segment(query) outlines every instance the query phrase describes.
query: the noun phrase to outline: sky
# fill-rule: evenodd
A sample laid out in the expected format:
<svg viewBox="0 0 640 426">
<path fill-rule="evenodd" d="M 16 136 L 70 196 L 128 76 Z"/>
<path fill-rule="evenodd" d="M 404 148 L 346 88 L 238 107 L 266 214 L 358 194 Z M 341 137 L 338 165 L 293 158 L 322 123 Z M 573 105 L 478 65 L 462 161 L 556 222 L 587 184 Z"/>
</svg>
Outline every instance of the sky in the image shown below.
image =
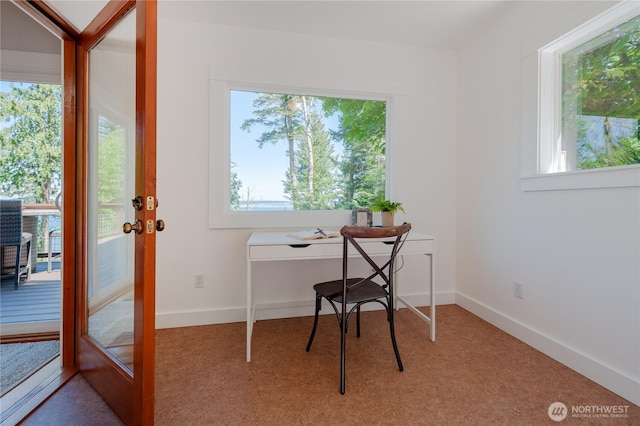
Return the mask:
<svg viewBox="0 0 640 426">
<path fill-rule="evenodd" d="M 266 144 L 260 149 L 257 142 L 265 128 L 258 125 L 253 125 L 250 133 L 241 129 L 242 122 L 253 116 L 253 100 L 258 97 L 260 93 L 232 90 L 230 97 L 231 104 L 230 115 L 231 160 L 235 165 L 235 169 L 242 184 L 240 191 L 240 199 L 246 199 L 248 187 L 250 191 L 250 198 L 254 200 L 272 201 L 277 200 L 286 200 L 283 190 L 283 182 L 286 178 L 286 172 L 289 166 L 289 159 L 287 153 L 288 144 L 284 140 L 275 144 Z M 325 127 L 337 130 L 338 123 L 336 118 L 325 118 Z M 335 152 L 340 153 L 342 148 L 334 145 Z"/>
<path fill-rule="evenodd" d="M 235 91 L 231 91 L 230 126 L 231 148 L 231 160 L 235 165 L 235 169 L 242 184 L 240 192 L 241 199 L 246 199 L 247 187 L 251 192 L 250 198 L 257 200 L 285 200 L 281 181 L 285 180 L 285 172 L 288 166 L 287 145 L 284 141 L 277 144 L 265 144 L 261 150 L 256 141 L 260 136 L 263 130 L 262 126 L 253 126 L 250 132 L 242 130 L 241 125 L 247 119 L 252 117 L 253 111 L 252 101 L 260 95 L 253 92 Z"/>
</svg>

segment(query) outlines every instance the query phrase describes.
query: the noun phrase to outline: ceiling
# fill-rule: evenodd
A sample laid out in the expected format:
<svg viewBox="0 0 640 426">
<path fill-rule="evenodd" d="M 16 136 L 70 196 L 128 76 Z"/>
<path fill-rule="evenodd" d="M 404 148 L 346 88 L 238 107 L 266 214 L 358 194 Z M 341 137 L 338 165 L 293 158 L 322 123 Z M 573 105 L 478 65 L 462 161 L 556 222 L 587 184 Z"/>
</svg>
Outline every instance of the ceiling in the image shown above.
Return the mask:
<svg viewBox="0 0 640 426">
<path fill-rule="evenodd" d="M 507 0 L 496 0 L 400 1 L 269 1 L 159 0 L 158 16 L 219 25 L 246 27 L 257 29 L 334 37 L 358 40 L 438 48 L 455 49 L 483 29 L 515 3 Z M 79 30 L 83 30 L 105 4 L 106 0 L 44 0 Z"/>
<path fill-rule="evenodd" d="M 46 3 L 50 6 L 69 23 L 71 23 L 79 33 L 86 28 L 91 21 L 102 9 L 108 2 L 107 0 L 44 0 L 44 3 Z"/>
</svg>

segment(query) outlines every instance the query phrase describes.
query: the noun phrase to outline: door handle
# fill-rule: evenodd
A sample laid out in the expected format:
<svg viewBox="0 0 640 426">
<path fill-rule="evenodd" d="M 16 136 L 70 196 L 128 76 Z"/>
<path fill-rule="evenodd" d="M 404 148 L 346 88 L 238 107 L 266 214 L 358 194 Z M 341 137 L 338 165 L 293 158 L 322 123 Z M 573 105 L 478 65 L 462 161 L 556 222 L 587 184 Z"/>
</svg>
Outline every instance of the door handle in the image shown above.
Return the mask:
<svg viewBox="0 0 640 426">
<path fill-rule="evenodd" d="M 137 218 L 133 225 L 132 223 L 127 222 L 122 226 L 123 232 L 127 234 L 131 233 L 132 229 L 137 234 L 141 233 L 143 231 L 143 227 L 142 222 L 138 219 Z"/>
<path fill-rule="evenodd" d="M 163 231 L 165 228 L 165 222 L 161 219 L 160 219 L 156 221 L 156 230 L 159 232 Z"/>
</svg>

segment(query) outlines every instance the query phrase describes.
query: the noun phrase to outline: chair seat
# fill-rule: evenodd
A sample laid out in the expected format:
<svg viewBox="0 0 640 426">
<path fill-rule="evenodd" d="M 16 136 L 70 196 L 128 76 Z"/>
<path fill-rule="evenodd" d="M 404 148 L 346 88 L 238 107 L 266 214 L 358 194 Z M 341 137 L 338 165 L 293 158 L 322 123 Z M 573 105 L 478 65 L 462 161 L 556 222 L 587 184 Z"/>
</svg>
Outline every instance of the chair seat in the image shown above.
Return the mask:
<svg viewBox="0 0 640 426">
<path fill-rule="evenodd" d="M 358 286 L 349 290 L 347 294 L 347 303 L 349 304 L 375 300 L 386 297 L 387 293 L 380 285 L 370 280 L 366 280 Z M 316 284 L 313 287 L 317 294 L 328 299 L 341 303 L 342 297 L 343 280 L 335 280 Z M 351 278 L 347 280 L 347 285 L 351 286 L 364 278 Z"/>
<path fill-rule="evenodd" d="M 13 272 L 6 275 L 12 277 L 14 282 L 14 288 L 18 289 L 21 276 L 26 272 L 27 276 L 27 280 L 30 279 L 31 269 L 31 246 L 33 235 L 28 232 L 23 232 L 22 201 L 18 199 L 0 199 L 0 248 L 2 248 L 0 266 L 1 272 L 6 272 L 5 269 Z M 26 270 L 22 263 L 23 245 L 26 245 Z M 13 246 L 14 250 L 11 255 L 6 256 L 6 248 L 12 248 Z"/>
</svg>

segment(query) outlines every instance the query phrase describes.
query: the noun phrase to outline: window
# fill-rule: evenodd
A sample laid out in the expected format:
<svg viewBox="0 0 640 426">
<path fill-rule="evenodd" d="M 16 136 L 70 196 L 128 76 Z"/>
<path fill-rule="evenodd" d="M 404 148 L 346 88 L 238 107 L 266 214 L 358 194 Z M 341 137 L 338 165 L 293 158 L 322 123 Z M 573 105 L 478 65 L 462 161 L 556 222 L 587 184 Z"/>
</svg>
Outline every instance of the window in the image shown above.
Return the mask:
<svg viewBox="0 0 640 426">
<path fill-rule="evenodd" d="M 562 117 L 560 130 L 561 152 L 568 153 L 560 158 L 560 170 L 587 169 L 614 166 L 621 166 L 640 163 L 640 146 L 638 140 L 640 129 L 640 14 L 618 26 L 562 54 Z"/>
<path fill-rule="evenodd" d="M 382 96 L 355 94 L 326 95 L 307 91 L 233 84 L 227 82 L 211 81 L 211 102 L 212 106 L 210 223 L 212 227 L 291 227 L 339 225 L 349 223 L 352 207 L 367 205 L 381 192 L 385 193 L 387 170 L 387 125 L 389 101 Z"/>
<path fill-rule="evenodd" d="M 625 7 L 610 11 L 541 49 L 540 53 L 539 152 L 539 173 L 553 173 L 640 164 L 640 79 L 640 12 L 636 5 L 635 10 Z"/>
</svg>

